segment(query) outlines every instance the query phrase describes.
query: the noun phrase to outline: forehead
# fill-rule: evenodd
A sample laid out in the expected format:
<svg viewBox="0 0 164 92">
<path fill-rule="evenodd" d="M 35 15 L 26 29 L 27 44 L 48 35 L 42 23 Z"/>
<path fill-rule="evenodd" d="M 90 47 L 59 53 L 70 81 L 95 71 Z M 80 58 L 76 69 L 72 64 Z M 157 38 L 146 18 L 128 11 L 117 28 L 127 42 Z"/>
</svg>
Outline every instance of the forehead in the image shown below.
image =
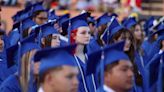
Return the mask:
<svg viewBox="0 0 164 92">
<path fill-rule="evenodd" d="M 38 16 L 47 16 L 48 15 L 47 12 L 43 11 L 39 13 Z"/>
<path fill-rule="evenodd" d="M 74 66 L 63 65 L 63 66 L 62 68 L 63 72 L 69 73 L 74 73 L 72 72 L 77 73 L 78 72 L 78 68 Z"/>
<path fill-rule="evenodd" d="M 132 63 L 128 60 L 119 60 L 119 62 L 118 66 L 123 66 L 132 67 Z"/>
<path fill-rule="evenodd" d="M 84 30 L 89 31 L 90 30 L 88 26 L 81 26 L 83 27 L 79 27 L 78 30 Z"/>
</svg>

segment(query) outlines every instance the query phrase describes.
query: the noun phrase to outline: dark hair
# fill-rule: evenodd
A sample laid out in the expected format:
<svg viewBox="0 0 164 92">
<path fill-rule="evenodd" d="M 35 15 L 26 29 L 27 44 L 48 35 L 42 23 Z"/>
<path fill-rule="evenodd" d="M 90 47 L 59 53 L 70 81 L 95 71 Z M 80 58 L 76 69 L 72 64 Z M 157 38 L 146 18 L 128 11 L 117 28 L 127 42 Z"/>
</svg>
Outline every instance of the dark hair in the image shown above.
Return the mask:
<svg viewBox="0 0 164 92">
<path fill-rule="evenodd" d="M 125 28 L 122 29 L 114 34 L 110 40 L 109 42 L 110 44 L 114 43 L 115 40 L 119 40 L 117 39 L 122 35 L 124 35 L 125 36 L 127 32 L 129 34 L 131 42 L 130 50 L 126 52 L 125 52 L 129 57 L 132 62 L 134 62 L 134 58 L 135 46 L 135 42 L 134 37 L 130 30 L 129 30 Z"/>
<path fill-rule="evenodd" d="M 106 65 L 104 71 L 106 72 L 110 72 L 115 66 L 119 64 L 119 61 L 116 61 L 110 64 Z"/>
<path fill-rule="evenodd" d="M 36 11 L 32 14 L 33 18 L 37 17 L 41 12 L 47 12 L 44 10 L 40 10 Z"/>
<path fill-rule="evenodd" d="M 144 53 L 144 50 L 141 48 L 141 45 L 142 45 L 144 39 L 144 35 L 142 31 L 142 39 L 141 40 L 136 39 L 135 36 L 134 37 L 135 38 L 135 47 L 136 47 L 136 51 L 139 52 L 143 56 L 145 53 Z M 141 25 L 139 23 L 136 24 L 135 27 L 138 25 L 141 27 Z M 132 32 L 133 34 L 134 35 L 134 32 Z M 143 30 L 141 29 L 141 31 Z M 136 31 L 134 30 L 134 31 Z"/>
<path fill-rule="evenodd" d="M 44 45 L 42 42 L 41 46 L 42 48 L 51 47 L 52 35 L 51 33 L 50 35 L 49 35 L 45 37 L 44 38 Z"/>
<path fill-rule="evenodd" d="M 62 66 L 58 66 L 60 67 L 51 68 L 47 70 L 41 75 L 39 79 L 40 83 L 44 83 L 46 75 L 53 71 L 58 71 L 64 68 Z"/>
</svg>

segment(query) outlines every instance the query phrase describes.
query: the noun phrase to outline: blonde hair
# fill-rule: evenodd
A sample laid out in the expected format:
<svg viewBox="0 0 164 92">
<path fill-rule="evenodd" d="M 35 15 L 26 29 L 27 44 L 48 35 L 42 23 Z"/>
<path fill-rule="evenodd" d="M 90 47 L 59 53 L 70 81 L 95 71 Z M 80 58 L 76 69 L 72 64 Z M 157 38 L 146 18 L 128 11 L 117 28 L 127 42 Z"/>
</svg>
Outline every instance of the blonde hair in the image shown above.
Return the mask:
<svg viewBox="0 0 164 92">
<path fill-rule="evenodd" d="M 30 51 L 24 54 L 21 59 L 21 72 L 20 70 L 21 74 L 19 78 L 20 80 L 20 84 L 21 86 L 22 92 L 28 92 L 28 87 L 29 87 L 28 83 L 29 85 L 30 75 L 30 67 L 31 59 L 33 55 L 35 50 L 31 50 L 33 51 Z"/>
</svg>

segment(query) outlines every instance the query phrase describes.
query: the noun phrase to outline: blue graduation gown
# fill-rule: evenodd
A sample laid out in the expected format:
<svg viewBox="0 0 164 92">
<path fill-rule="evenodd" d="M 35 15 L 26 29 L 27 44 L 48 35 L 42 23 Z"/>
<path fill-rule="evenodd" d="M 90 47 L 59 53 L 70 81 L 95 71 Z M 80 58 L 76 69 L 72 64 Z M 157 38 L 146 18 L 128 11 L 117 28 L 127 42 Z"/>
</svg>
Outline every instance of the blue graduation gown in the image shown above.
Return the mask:
<svg viewBox="0 0 164 92">
<path fill-rule="evenodd" d="M 145 52 L 147 56 L 149 54 L 152 47 L 154 43 L 153 41 L 152 44 L 149 40 L 145 40 L 142 44 L 141 46 Z"/>
<path fill-rule="evenodd" d="M 14 74 L 10 76 L 2 83 L 2 85 L 0 87 L 1 92 L 23 92 L 21 90 L 20 83 L 18 77 L 18 75 Z M 29 84 L 28 92 L 37 92 L 37 90 L 36 83 L 34 82 Z"/>
<path fill-rule="evenodd" d="M 14 74 L 15 73 L 17 68 L 15 67 L 17 66 L 13 66 L 9 68 L 7 66 L 6 57 L 5 52 L 1 52 L 3 53 L 0 53 L 0 68 L 1 66 L 0 73 L 0 86 L 1 84 L 6 78 L 12 74 Z"/>
<path fill-rule="evenodd" d="M 18 31 L 12 31 L 9 35 L 9 42 L 10 46 L 11 46 L 17 43 L 20 38 L 20 35 Z"/>
<path fill-rule="evenodd" d="M 88 92 L 86 91 L 91 92 L 95 92 L 96 90 L 95 86 L 96 86 L 95 80 L 93 76 L 91 75 L 87 75 L 86 72 L 86 64 L 83 63 L 79 58 L 75 56 L 76 60 L 76 62 L 78 65 L 80 72 L 78 76 L 79 84 L 78 92 Z M 84 81 L 83 79 L 84 77 Z"/>
<path fill-rule="evenodd" d="M 157 90 L 159 87 L 159 82 L 163 80 L 158 76 L 163 73 L 162 72 L 161 69 L 162 71 L 162 67 L 160 70 L 161 64 L 160 63 L 161 55 L 163 55 L 158 53 L 154 55 L 154 56 L 147 65 L 146 68 L 146 72 L 145 72 L 148 78 L 146 79 L 148 80 L 147 83 L 147 90 L 149 90 L 149 92 L 163 92 L 161 91 L 157 91 Z"/>
<path fill-rule="evenodd" d="M 21 88 L 19 83 L 17 75 L 14 74 L 10 76 L 4 81 L 0 87 L 1 92 L 21 92 Z"/>
<path fill-rule="evenodd" d="M 97 51 L 101 49 L 101 47 L 97 42 L 95 38 L 92 38 L 90 42 L 87 46 L 87 53 L 91 53 L 95 51 Z"/>
</svg>

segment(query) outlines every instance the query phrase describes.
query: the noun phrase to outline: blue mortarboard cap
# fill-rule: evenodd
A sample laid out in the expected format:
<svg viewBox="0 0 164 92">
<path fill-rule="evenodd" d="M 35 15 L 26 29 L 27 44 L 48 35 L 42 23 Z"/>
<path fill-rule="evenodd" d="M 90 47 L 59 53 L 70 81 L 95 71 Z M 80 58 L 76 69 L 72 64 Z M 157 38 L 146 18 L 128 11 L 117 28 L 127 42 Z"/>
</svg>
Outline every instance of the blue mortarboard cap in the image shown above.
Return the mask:
<svg viewBox="0 0 164 92">
<path fill-rule="evenodd" d="M 94 18 L 95 18 L 95 17 L 91 16 L 87 18 L 88 23 L 94 23 L 95 25 L 96 21 Z"/>
<path fill-rule="evenodd" d="M 43 2 L 39 2 L 32 5 L 32 13 L 37 12 L 35 11 L 40 11 L 41 10 L 45 11 L 47 10 L 43 7 L 42 3 L 43 5 Z"/>
<path fill-rule="evenodd" d="M 97 70 L 98 69 L 95 69 L 100 67 L 101 59 L 102 55 L 103 55 L 102 52 L 104 52 L 104 58 L 102 62 L 104 62 L 104 66 L 108 64 L 112 64 L 111 63 L 116 61 L 119 60 L 124 59 L 128 60 L 127 59 L 129 60 L 128 56 L 123 52 L 123 48 L 125 43 L 124 41 L 117 43 L 107 46 L 104 48 L 91 53 L 88 55 L 87 70 L 87 74 L 95 73 Z"/>
<path fill-rule="evenodd" d="M 57 29 L 54 28 L 54 22 L 49 22 L 45 24 L 40 26 L 42 34 L 42 37 L 45 37 L 51 34 L 59 34 L 59 31 L 58 33 Z"/>
<path fill-rule="evenodd" d="M 136 17 L 130 17 L 124 21 L 123 25 L 128 29 L 129 29 L 133 26 L 137 24 L 137 22 L 135 18 Z"/>
<path fill-rule="evenodd" d="M 20 31 L 23 31 L 37 24 L 32 20 L 32 16 L 27 17 L 26 19 L 22 20 L 22 25 Z"/>
<path fill-rule="evenodd" d="M 145 23 L 144 26 L 144 30 L 148 36 L 150 34 L 152 30 L 149 29 L 153 26 L 154 26 L 154 23 L 155 19 L 152 15 Z"/>
<path fill-rule="evenodd" d="M 110 30 L 110 38 L 117 32 L 121 30 L 123 28 L 122 24 L 121 26 L 120 24 L 115 17 L 112 22 L 111 20 L 111 23 L 109 27 L 108 28 L 109 32 Z"/>
<path fill-rule="evenodd" d="M 102 26 L 100 25 L 107 24 L 109 21 L 110 23 L 111 18 L 112 17 L 107 14 L 109 13 L 104 13 L 103 15 L 99 17 L 96 21 L 97 21 L 96 26 L 97 27 Z"/>
<path fill-rule="evenodd" d="M 128 56 L 126 56 L 128 55 L 124 53 L 123 50 L 125 42 L 122 42 L 115 44 L 110 47 L 108 47 L 104 48 L 104 52 L 105 50 L 104 55 L 105 59 L 104 57 L 105 66 L 106 65 L 110 64 L 119 60 L 130 60 Z"/>
<path fill-rule="evenodd" d="M 16 22 L 13 24 L 13 28 L 12 29 L 18 28 L 18 30 L 20 26 L 20 22 Z"/>
<path fill-rule="evenodd" d="M 77 45 L 70 45 L 72 46 L 67 46 L 55 48 L 44 49 L 36 52 L 35 56 L 34 57 L 34 61 L 39 61 L 41 62 L 39 71 L 39 75 L 42 76 L 45 71 L 52 68 L 65 65 L 74 66 L 76 66 L 75 59 L 73 55 L 72 50 L 74 50 L 76 46 Z M 64 55 L 64 59 L 63 57 Z"/>
<path fill-rule="evenodd" d="M 58 33 L 57 29 L 54 28 L 54 25 L 55 21 L 51 21 L 53 22 L 49 22 L 45 24 L 38 26 L 32 30 L 32 33 L 39 34 L 40 34 L 40 38 L 39 39 L 41 39 L 43 37 L 45 37 L 51 34 L 59 34 L 59 31 Z"/>
<path fill-rule="evenodd" d="M 55 14 L 55 10 L 50 10 L 48 13 L 48 19 L 51 20 L 57 20 L 59 17 Z"/>
<path fill-rule="evenodd" d="M 33 49 L 40 49 L 39 45 L 36 43 L 36 34 L 31 34 L 31 35 L 21 41 L 21 55 L 22 55 Z"/>
<path fill-rule="evenodd" d="M 20 19 L 18 14 L 16 13 L 13 17 L 12 15 L 12 19 L 14 23 Z"/>
<path fill-rule="evenodd" d="M 107 27 L 101 37 L 102 40 L 103 38 L 103 40 L 107 45 L 110 39 L 110 36 L 114 34 L 122 28 L 123 27 L 119 26 L 119 23 L 117 21 L 115 16 L 114 16 L 110 19 L 112 20 L 108 23 Z"/>
<path fill-rule="evenodd" d="M 158 27 L 157 30 L 158 36 L 164 35 L 164 22 L 161 22 Z"/>
<path fill-rule="evenodd" d="M 63 21 L 61 28 L 62 26 L 62 31 L 67 34 L 68 33 L 68 29 L 70 21 L 69 19 L 67 20 L 64 22 Z"/>
<path fill-rule="evenodd" d="M 61 27 L 63 22 L 64 22 L 70 18 L 70 14 L 68 13 L 66 14 L 65 14 L 61 16 L 59 16 L 58 22 L 60 27 Z"/>
<path fill-rule="evenodd" d="M 85 13 L 81 14 L 70 19 L 70 24 L 71 22 L 70 27 L 71 25 L 70 30 L 71 31 L 77 29 L 79 27 L 84 26 L 88 26 L 87 20 L 88 14 L 89 13 Z"/>
<path fill-rule="evenodd" d="M 159 37 L 164 35 L 164 23 L 162 22 L 158 25 L 157 30 L 157 31 L 153 33 L 149 36 L 149 39 L 156 34 L 158 34 L 158 38 Z"/>
</svg>

